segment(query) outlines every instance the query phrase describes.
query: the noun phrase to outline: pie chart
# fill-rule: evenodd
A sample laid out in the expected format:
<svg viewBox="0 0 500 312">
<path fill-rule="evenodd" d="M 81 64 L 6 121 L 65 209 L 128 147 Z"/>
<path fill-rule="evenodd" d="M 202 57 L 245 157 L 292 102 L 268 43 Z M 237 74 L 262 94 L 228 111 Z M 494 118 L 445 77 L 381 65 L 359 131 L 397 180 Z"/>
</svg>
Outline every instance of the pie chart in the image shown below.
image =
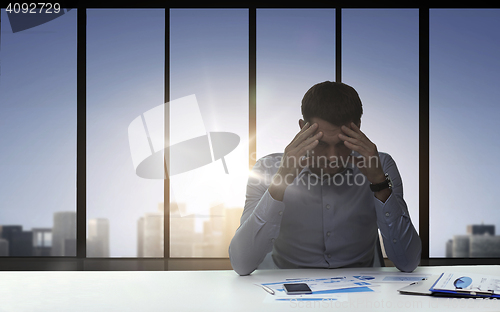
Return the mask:
<svg viewBox="0 0 500 312">
<path fill-rule="evenodd" d="M 472 284 L 472 279 L 469 277 L 459 277 L 461 278 L 457 278 L 454 282 L 454 286 L 458 289 L 463 289 L 467 287 Z"/>
</svg>

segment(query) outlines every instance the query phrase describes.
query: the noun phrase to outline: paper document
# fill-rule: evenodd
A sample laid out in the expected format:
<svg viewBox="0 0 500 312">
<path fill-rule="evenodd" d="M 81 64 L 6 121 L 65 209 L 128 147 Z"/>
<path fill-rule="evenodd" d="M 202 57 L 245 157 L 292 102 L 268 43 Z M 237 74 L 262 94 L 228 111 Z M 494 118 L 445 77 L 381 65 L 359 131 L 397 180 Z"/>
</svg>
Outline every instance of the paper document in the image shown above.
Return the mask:
<svg viewBox="0 0 500 312">
<path fill-rule="evenodd" d="M 500 276 L 494 276 L 490 275 L 449 272 L 444 272 L 431 288 L 430 290 L 434 292 L 440 292 L 454 294 L 460 294 L 476 296 L 487 296 L 500 297 Z"/>
<path fill-rule="evenodd" d="M 431 274 L 406 273 L 402 272 L 386 272 L 384 273 L 360 273 L 359 275 L 355 275 L 351 276 L 352 278 L 373 283 L 386 282 L 404 282 L 409 283 L 423 280 L 431 276 Z"/>
<path fill-rule="evenodd" d="M 277 282 L 257 284 L 266 287 L 273 291 L 275 296 L 282 296 L 289 297 L 293 295 L 287 295 L 283 287 L 283 284 L 292 283 L 306 283 L 312 291 L 312 294 L 304 295 L 309 297 L 313 295 L 322 295 L 332 293 L 338 293 L 339 290 L 356 288 L 360 291 L 373 291 L 367 287 L 373 287 L 374 285 L 368 282 L 342 276 L 343 277 L 335 277 L 311 279 L 296 279 Z"/>
</svg>

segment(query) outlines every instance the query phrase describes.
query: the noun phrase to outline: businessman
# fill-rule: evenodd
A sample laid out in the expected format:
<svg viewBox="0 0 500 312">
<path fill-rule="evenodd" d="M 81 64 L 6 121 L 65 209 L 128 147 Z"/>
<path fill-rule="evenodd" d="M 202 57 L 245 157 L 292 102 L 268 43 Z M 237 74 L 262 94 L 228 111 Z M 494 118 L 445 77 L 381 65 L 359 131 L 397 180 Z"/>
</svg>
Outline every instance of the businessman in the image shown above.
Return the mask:
<svg viewBox="0 0 500 312">
<path fill-rule="evenodd" d="M 254 271 L 271 250 L 274 264 L 280 268 L 321 268 L 364 267 L 373 266 L 375 242 L 380 229 L 387 255 L 400 271 L 412 272 L 420 262 L 421 241 L 412 224 L 403 195 L 402 181 L 395 162 L 389 154 L 378 151 L 376 146 L 361 130 L 362 103 L 355 89 L 343 83 L 326 81 L 312 86 L 302 98 L 302 117 L 299 121 L 300 130 L 283 152 L 265 156 L 257 161 L 248 179 L 245 205 L 240 224 L 229 246 L 229 256 L 233 268 L 239 275 L 248 275 Z"/>
</svg>

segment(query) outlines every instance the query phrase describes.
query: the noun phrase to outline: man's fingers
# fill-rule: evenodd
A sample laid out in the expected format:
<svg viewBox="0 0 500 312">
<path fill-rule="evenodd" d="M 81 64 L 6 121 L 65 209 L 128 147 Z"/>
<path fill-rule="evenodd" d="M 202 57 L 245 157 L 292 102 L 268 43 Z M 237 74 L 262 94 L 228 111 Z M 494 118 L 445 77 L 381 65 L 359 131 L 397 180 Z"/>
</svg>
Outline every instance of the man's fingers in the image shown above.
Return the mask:
<svg viewBox="0 0 500 312">
<path fill-rule="evenodd" d="M 311 162 L 311 157 L 304 156 L 299 159 L 299 165 L 302 169 L 303 168 L 309 165 L 310 160 Z"/>
<path fill-rule="evenodd" d="M 297 145 L 297 148 L 300 148 L 311 143 L 311 142 L 315 140 L 319 140 L 322 137 L 323 133 L 321 132 L 319 132 L 315 134 L 310 136 Z"/>
<path fill-rule="evenodd" d="M 314 124 L 308 127 L 306 126 L 302 129 L 301 130 L 290 144 L 292 148 L 296 147 L 309 138 L 317 129 L 318 126 L 315 122 Z M 305 127 L 305 131 L 304 129 Z"/>
<path fill-rule="evenodd" d="M 311 125 L 304 131 L 299 135 L 299 139 L 302 138 L 307 138 L 313 134 L 317 129 L 319 124 L 315 123 Z"/>
<path fill-rule="evenodd" d="M 364 148 L 359 145 L 351 143 L 350 141 L 345 141 L 344 143 L 346 147 L 357 152 L 362 155 L 364 154 L 365 150 Z"/>
<path fill-rule="evenodd" d="M 295 155 L 297 155 L 294 157 L 298 157 L 300 160 L 304 155 L 305 157 L 306 152 L 314 148 L 319 142 L 317 139 L 314 139 L 313 141 L 308 144 L 301 147 Z"/>
<path fill-rule="evenodd" d="M 300 130 L 295 136 L 291 142 L 290 145 L 295 142 L 300 135 L 302 133 L 309 127 L 309 123 L 308 122 L 304 124 L 304 125 Z"/>
<path fill-rule="evenodd" d="M 339 138 L 344 141 L 344 144 L 349 148 L 359 152 L 360 150 L 364 150 L 368 151 L 369 149 L 368 143 L 365 141 L 360 140 L 350 137 L 347 136 L 343 134 L 339 134 Z"/>
<path fill-rule="evenodd" d="M 295 164 L 302 168 L 308 165 L 308 161 L 309 162 L 311 158 L 307 152 L 315 147 L 319 142 L 317 139 L 309 138 L 313 140 L 308 143 L 309 144 L 304 144 L 301 148 L 298 147 L 294 150 L 289 152 L 286 156 L 287 160 L 286 162 L 288 167 L 289 166 Z"/>
<path fill-rule="evenodd" d="M 376 153 L 376 148 L 370 148 L 369 146 L 362 144 L 356 144 L 352 143 L 349 141 L 345 141 L 344 143 L 346 147 L 352 150 L 357 152 L 363 156 L 370 156 Z"/>
<path fill-rule="evenodd" d="M 340 133 L 339 136 L 339 138 L 345 142 L 348 142 L 352 144 L 359 145 L 359 140 L 352 137 L 350 137 L 344 134 Z"/>
<path fill-rule="evenodd" d="M 350 149 L 353 149 L 359 152 L 363 150 L 369 153 L 373 150 L 375 146 L 363 132 L 353 123 L 351 123 L 351 127 L 353 127 L 353 129 L 348 128 L 350 127 L 342 126 L 341 129 L 344 132 L 339 134 L 339 138 L 345 142 Z M 352 147 L 356 146 L 356 148 Z"/>
<path fill-rule="evenodd" d="M 354 138 L 360 139 L 364 137 L 366 137 L 362 131 L 353 123 L 351 123 L 351 127 L 355 128 L 353 129 L 352 129 L 344 125 L 341 128 L 342 131 L 348 136 Z"/>
</svg>

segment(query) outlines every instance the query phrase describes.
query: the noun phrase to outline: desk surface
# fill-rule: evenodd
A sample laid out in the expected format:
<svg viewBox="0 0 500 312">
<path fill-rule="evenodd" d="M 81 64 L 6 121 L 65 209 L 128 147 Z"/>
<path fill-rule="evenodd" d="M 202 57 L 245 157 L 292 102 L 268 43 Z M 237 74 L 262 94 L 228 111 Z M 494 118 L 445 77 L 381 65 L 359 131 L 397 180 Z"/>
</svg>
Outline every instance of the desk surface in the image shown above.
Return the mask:
<svg viewBox="0 0 500 312">
<path fill-rule="evenodd" d="M 0 311 L 107 311 L 291 311 L 343 310 L 356 311 L 465 311 L 473 309 L 477 311 L 500 311 L 500 300 L 464 299 L 439 298 L 427 296 L 400 295 L 396 290 L 409 283 L 380 283 L 375 292 L 353 293 L 346 294 L 348 301 L 312 302 L 269 302 L 265 296 L 270 296 L 263 289 L 253 284 L 279 281 L 287 278 L 308 277 L 325 277 L 370 272 L 399 272 L 396 268 L 381 268 L 333 269 L 264 270 L 256 271 L 248 276 L 240 276 L 230 270 L 218 271 L 88 271 L 26 272 L 12 271 L 0 272 Z M 481 273 L 495 275 L 500 275 L 500 266 L 449 266 L 447 267 L 418 267 L 412 274 L 425 273 L 439 274 L 447 270 L 468 273 Z"/>
</svg>

